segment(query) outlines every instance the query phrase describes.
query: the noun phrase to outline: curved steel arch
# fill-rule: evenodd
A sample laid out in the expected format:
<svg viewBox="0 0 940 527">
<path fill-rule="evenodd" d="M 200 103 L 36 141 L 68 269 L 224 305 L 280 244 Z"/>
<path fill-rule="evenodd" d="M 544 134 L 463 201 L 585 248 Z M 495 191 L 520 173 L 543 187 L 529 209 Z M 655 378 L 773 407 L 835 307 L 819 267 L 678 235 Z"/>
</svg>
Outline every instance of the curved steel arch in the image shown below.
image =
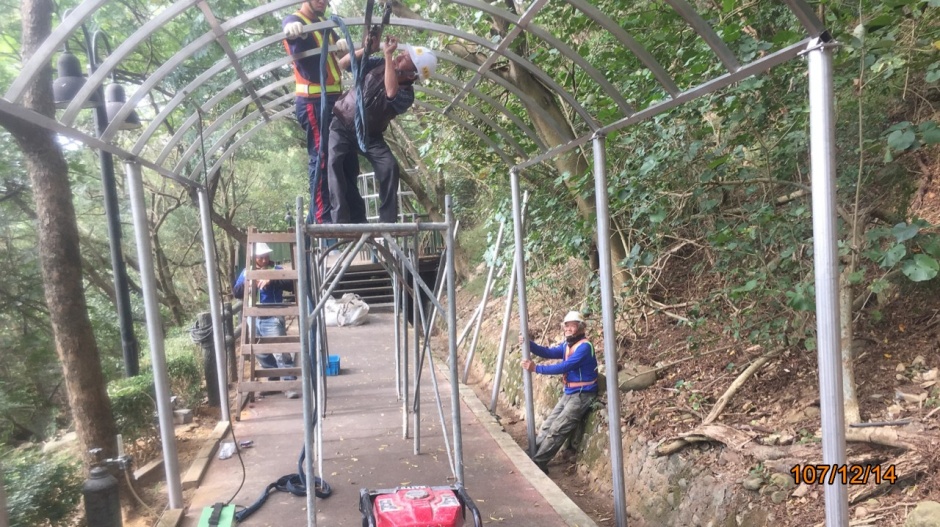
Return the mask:
<svg viewBox="0 0 940 527">
<path fill-rule="evenodd" d="M 512 121 L 514 125 L 530 139 L 537 147 L 541 151 L 546 149 L 544 143 L 538 135 L 517 115 L 496 99 L 474 88 L 470 93 L 475 97 L 485 102 L 493 108 L 497 109 L 503 115 Z M 460 81 L 452 77 L 436 72 L 433 78 L 448 83 L 455 87 L 459 85 Z"/>
<path fill-rule="evenodd" d="M 445 113 L 445 109 L 436 106 L 426 102 L 415 100 L 415 106 L 446 116 L 453 121 L 477 136 L 495 152 L 503 161 L 510 165 L 512 164 L 512 156 L 505 152 L 489 137 L 477 128 L 472 126 L 462 119 L 450 113 Z"/>
<path fill-rule="evenodd" d="M 153 87 L 156 83 L 163 80 L 174 68 L 192 55 L 198 50 L 216 39 L 214 31 L 209 31 L 196 38 L 153 72 L 135 93 L 129 97 L 126 103 L 117 114 L 113 116 L 112 121 L 102 135 L 103 139 L 108 140 L 116 133 L 119 127 L 118 123 L 122 123 L 136 105 Z M 293 0 L 278 0 L 251 10 L 227 21 L 220 26 L 226 33 L 246 23 L 276 10 L 297 3 Z M 107 73 L 108 67 L 114 68 L 118 62 L 109 65 L 110 57 L 99 70 Z M 274 41 L 276 37 L 272 36 L 266 37 Z M 231 63 L 230 58 L 226 54 L 226 59 Z M 153 77 L 157 78 L 151 81 Z"/>
<path fill-rule="evenodd" d="M 584 70 L 605 92 L 618 106 L 624 114 L 632 113 L 633 109 L 618 90 L 609 82 L 603 74 L 565 43 L 535 24 L 528 24 L 525 30 L 546 42 L 564 56 L 570 59 Z M 449 0 L 453 3 L 467 6 L 500 18 L 510 23 L 518 25 L 521 17 L 515 15 L 507 10 L 476 0 Z"/>
<path fill-rule="evenodd" d="M 214 41 L 219 42 L 227 58 L 211 68 L 216 74 L 227 67 L 238 67 L 236 58 L 246 56 L 281 40 L 280 34 L 269 36 L 236 52 L 226 47 L 225 35 L 237 27 L 281 9 L 296 5 L 297 0 L 278 0 L 250 10 L 221 24 L 213 23 L 209 15 L 209 31 L 193 41 L 149 77 L 137 92 L 148 92 L 173 69 L 198 50 Z M 104 60 L 66 111 L 61 120 L 68 128 L 72 126 L 82 103 L 92 92 L 133 49 L 169 21 L 196 5 L 205 13 L 208 8 L 197 0 L 181 0 L 168 6 L 136 31 Z M 106 4 L 107 0 L 86 0 L 74 9 L 43 43 L 8 89 L 6 98 L 14 102 L 20 102 L 23 91 L 49 61 L 59 48 L 87 19 Z M 527 69 L 543 82 L 576 111 L 594 132 L 599 129 L 593 117 L 565 90 L 552 80 L 544 71 L 510 52 L 499 48 L 512 39 L 506 39 L 497 46 L 486 40 L 448 26 L 430 22 L 395 19 L 393 24 L 458 37 L 483 47 Z M 621 42 L 637 56 L 671 95 L 676 96 L 670 85 L 671 79 L 649 54 L 612 21 L 584 0 L 567 0 L 570 4 L 616 35 Z M 736 59 L 713 30 L 686 0 L 665 0 L 711 48 L 729 71 L 737 71 Z M 516 24 L 515 34 L 526 31 L 550 43 L 559 41 L 536 25 L 528 23 L 545 2 L 535 2 L 522 18 L 473 0 L 458 0 L 461 5 L 478 9 Z M 824 33 L 825 28 L 805 0 L 778 0 L 786 5 L 812 36 Z M 137 156 L 167 116 L 177 109 L 188 94 L 183 90 L 159 114 L 136 143 L 131 156 Z M 136 93 L 120 111 L 118 120 L 130 113 L 143 96 Z M 105 142 L 113 140 L 117 132 L 116 125 L 111 125 L 100 138 Z M 616 123 L 606 124 L 605 129 L 625 121 L 633 122 L 636 115 L 647 113 L 642 111 L 628 115 Z M 566 47 L 565 56 L 584 64 L 583 58 Z M 241 86 L 251 92 L 250 80 L 239 70 Z M 307 29 L 334 27 L 331 22 L 308 25 Z M 469 93 L 475 80 L 464 86 L 462 93 Z M 350 25 L 362 25 L 361 19 L 350 19 Z M 188 87 L 194 89 L 203 83 L 192 81 Z M 204 81 L 213 76 L 207 72 L 198 79 Z M 507 111 L 507 115 L 518 123 L 519 117 Z M 493 75 L 489 79 L 499 83 L 499 75 Z M 539 106 L 534 104 L 528 109 L 538 111 Z M 539 145 L 543 157 L 547 152 Z M 465 61 L 463 65 L 469 69 L 470 63 Z M 544 112 L 539 116 L 551 119 Z M 291 60 L 285 57 L 284 65 Z M 609 87 L 605 93 L 613 93 Z"/>
<path fill-rule="evenodd" d="M 173 137 L 169 140 L 156 160 L 157 164 L 163 164 L 196 121 L 195 115 L 191 115 L 183 124 L 178 127 Z M 234 81 L 200 106 L 200 110 L 208 112 L 227 96 L 239 88 L 239 81 Z M 247 74 L 249 80 L 257 78 L 268 72 L 289 64 L 293 59 L 286 55 Z M 182 91 L 189 92 L 198 88 L 227 65 L 225 58 L 197 78 L 198 82 L 191 83 Z M 522 125 L 522 129 L 528 132 L 540 149 L 544 151 L 544 145 L 530 128 L 524 125 L 518 117 L 503 106 L 499 105 L 511 120 Z M 185 97 L 177 96 L 160 112 L 164 119 L 184 101 Z M 474 67 L 472 64 L 447 54 L 437 54 L 440 59 L 451 61 L 459 67 Z M 249 46 L 252 52 L 271 44 L 270 40 L 275 37 L 267 37 Z M 448 80 L 450 84 L 456 85 L 456 80 L 438 73 L 435 78 Z M 522 98 L 527 97 L 511 84 L 504 83 Z M 145 133 L 151 133 L 161 124 L 154 121 Z M 487 71 L 487 78 L 491 80 L 503 80 L 497 75 Z M 283 85 L 292 82 L 294 78 L 286 76 L 278 82 Z M 319 55 L 320 50 L 305 52 L 304 55 Z M 140 139 L 135 146 L 135 152 L 144 145 Z M 320 26 L 325 23 L 312 24 L 311 27 Z M 526 150 L 518 146 L 521 153 Z M 473 93 L 483 94 L 474 89 Z M 545 114 L 548 120 L 555 121 Z M 533 106 L 538 107 L 533 100 Z"/>
<path fill-rule="evenodd" d="M 222 152 L 219 157 L 208 170 L 208 173 L 212 173 L 219 169 L 224 161 L 233 155 L 236 150 L 255 134 L 271 123 L 290 115 L 291 109 L 284 109 L 272 115 L 269 121 L 263 121 L 257 124 L 247 132 L 243 134 L 231 145 Z M 207 157 L 211 154 L 220 149 L 221 145 L 236 134 L 240 130 L 255 120 L 260 114 L 260 110 L 255 110 L 252 114 L 248 115 L 231 128 L 221 137 L 216 142 L 213 146 L 208 149 L 206 155 Z M 195 176 L 200 172 L 198 167 L 191 172 L 191 179 L 195 180 Z"/>
<path fill-rule="evenodd" d="M 209 136 L 210 137 L 226 123 L 239 111 L 250 105 L 252 101 L 247 98 L 240 101 L 228 109 L 220 115 L 207 127 L 203 129 L 202 133 L 203 137 Z M 180 157 L 172 171 L 179 173 L 196 153 L 199 147 L 199 143 L 193 142 L 185 152 Z M 287 93 L 273 100 L 265 110 L 270 108 L 274 111 L 281 112 L 277 108 L 281 106 L 289 100 L 292 104 L 295 96 L 294 93 Z M 294 79 L 287 79 L 288 82 L 283 81 L 278 81 L 260 91 L 269 91 L 285 84 Z M 194 113 L 187 121 L 195 121 L 198 117 Z"/>
<path fill-rule="evenodd" d="M 522 146 L 503 128 L 490 118 L 478 110 L 470 106 L 463 103 L 458 103 L 459 108 L 471 114 L 472 116 L 488 125 L 492 129 L 498 133 L 506 140 L 509 145 L 513 147 L 520 158 L 525 158 L 528 154 Z M 445 101 L 449 98 L 447 95 L 429 88 L 416 86 L 416 90 L 438 98 Z"/>
<path fill-rule="evenodd" d="M 130 112 L 149 90 L 194 53 L 212 41 L 214 33 L 210 32 L 201 36 L 181 50 L 154 72 L 134 95 L 130 97 L 115 118 L 116 123 Z M 133 151 L 138 154 L 145 144 L 163 121 L 185 100 L 185 95 L 194 90 L 231 65 L 231 58 L 227 55 L 183 89 L 183 93 L 179 94 L 170 101 L 150 125 L 135 145 Z M 291 63 L 293 57 L 285 56 L 249 74 L 241 76 L 215 96 L 200 107 L 205 111 L 210 110 L 212 106 L 227 95 L 239 89 L 246 82 L 276 68 Z M 243 58 L 268 46 L 281 43 L 282 37 L 278 33 L 255 42 L 236 52 L 236 58 Z M 313 30 L 337 27 L 330 20 L 305 26 Z M 170 142 L 160 155 L 157 162 L 162 164 L 179 139 Z M 183 134 L 195 121 L 191 116 L 173 137 L 181 138 Z M 223 26 L 233 26 L 242 24 L 250 18 L 246 15 L 226 22 Z M 466 61 L 450 60 L 455 64 L 470 68 L 477 67 Z M 543 71 L 536 72 L 529 69 L 545 82 L 552 82 Z M 266 15 L 270 8 L 252 10 L 256 17 Z M 350 18 L 347 25 L 362 25 L 362 18 Z M 102 136 L 107 141 L 116 130 L 109 127 Z M 95 73 L 104 75 L 108 68 L 107 61 Z M 500 79 L 498 75 L 487 72 L 486 77 L 491 80 Z M 319 54 L 319 50 L 304 53 L 305 56 Z M 555 122 L 548 114 L 543 114 L 548 121 Z M 117 64 L 117 51 L 111 55 Z M 518 89 L 513 89 L 517 96 L 523 96 Z M 532 108 L 540 108 L 533 100 Z M 468 34 L 456 34 L 455 36 L 471 36 Z"/>
<path fill-rule="evenodd" d="M 243 134 L 231 145 L 222 152 L 219 157 L 207 171 L 211 173 L 220 168 L 222 163 L 234 154 L 236 150 L 254 135 L 265 127 L 266 122 L 260 122 Z M 508 165 L 513 164 L 513 158 L 503 150 L 482 131 L 458 117 L 454 116 L 452 120 L 463 128 L 477 136 L 485 143 Z M 229 139 L 235 135 L 238 131 L 247 126 L 259 116 L 260 111 L 256 111 L 241 120 L 216 141 L 206 152 L 207 157 L 212 155 Z M 415 100 L 415 106 L 443 115 L 443 110 L 439 107 L 423 101 Z M 272 115 L 271 122 L 291 116 L 292 108 L 287 108 Z M 189 179 L 195 181 L 200 168 L 192 171 Z"/>
</svg>

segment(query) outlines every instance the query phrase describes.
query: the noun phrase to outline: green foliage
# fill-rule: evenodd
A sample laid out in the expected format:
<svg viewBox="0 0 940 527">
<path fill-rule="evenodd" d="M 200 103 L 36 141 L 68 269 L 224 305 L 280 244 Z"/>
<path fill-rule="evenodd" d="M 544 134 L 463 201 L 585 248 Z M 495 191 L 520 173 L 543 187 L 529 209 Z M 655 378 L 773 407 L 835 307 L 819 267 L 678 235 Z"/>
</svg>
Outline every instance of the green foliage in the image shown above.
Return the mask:
<svg viewBox="0 0 940 527">
<path fill-rule="evenodd" d="M 73 525 L 76 509 L 81 500 L 82 477 L 80 463 L 63 456 L 45 455 L 36 449 L 26 449 L 12 450 L 4 449 L 0 455 L 0 468 L 7 497 L 7 510 L 11 527 L 64 527 Z"/>
<path fill-rule="evenodd" d="M 112 408 L 118 428 L 125 437 L 132 438 L 150 437 L 155 433 L 154 420 L 156 409 L 153 372 L 151 364 L 141 363 L 141 375 L 119 379 L 108 383 L 108 393 L 112 404 Z M 167 338 L 165 342 L 166 364 L 171 394 L 180 397 L 180 407 L 192 407 L 201 403 L 204 392 L 203 387 L 204 373 L 198 353 L 199 348 L 191 342 L 188 335 L 178 334 Z"/>
</svg>

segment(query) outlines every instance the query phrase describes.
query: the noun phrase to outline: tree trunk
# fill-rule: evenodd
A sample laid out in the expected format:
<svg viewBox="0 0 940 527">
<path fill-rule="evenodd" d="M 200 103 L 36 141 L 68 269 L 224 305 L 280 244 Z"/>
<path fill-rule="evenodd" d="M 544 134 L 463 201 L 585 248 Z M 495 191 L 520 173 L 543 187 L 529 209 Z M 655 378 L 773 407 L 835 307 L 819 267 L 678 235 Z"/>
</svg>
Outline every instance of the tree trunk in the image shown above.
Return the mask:
<svg viewBox="0 0 940 527">
<path fill-rule="evenodd" d="M 91 460 L 88 450 L 94 447 L 101 447 L 107 457 L 116 455 L 116 428 L 101 366 L 99 352 L 88 315 L 83 285 L 77 223 L 68 176 L 68 167 L 54 134 L 25 121 L 0 115 L 0 124 L 12 134 L 22 151 L 31 182 L 38 224 L 39 252 L 46 300 L 57 352 L 60 358 L 70 406 L 77 434 L 85 454 L 86 468 Z M 23 34 L 22 39 L 24 60 L 29 58 L 50 33 L 51 15 L 56 9 L 50 0 L 24 0 L 21 5 Z M 24 106 L 47 116 L 54 117 L 51 70 L 47 68 L 25 94 Z"/>
<path fill-rule="evenodd" d="M 844 414 L 846 425 L 861 421 L 854 373 L 853 328 L 852 322 L 853 318 L 853 289 L 845 278 L 851 271 L 847 267 L 840 278 L 841 285 L 839 298 L 840 304 L 840 338 L 844 407 Z"/>
</svg>

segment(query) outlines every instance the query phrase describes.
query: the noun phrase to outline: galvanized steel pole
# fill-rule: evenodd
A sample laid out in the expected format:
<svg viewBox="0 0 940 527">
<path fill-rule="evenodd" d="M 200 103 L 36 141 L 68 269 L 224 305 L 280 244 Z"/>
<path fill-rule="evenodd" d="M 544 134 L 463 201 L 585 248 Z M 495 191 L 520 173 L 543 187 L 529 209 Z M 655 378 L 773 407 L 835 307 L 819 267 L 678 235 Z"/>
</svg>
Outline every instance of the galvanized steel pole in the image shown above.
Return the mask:
<svg viewBox="0 0 940 527">
<path fill-rule="evenodd" d="M 525 280 L 525 276 L 523 222 L 518 169 L 510 170 L 514 229 L 516 279 L 519 311 L 520 317 L 520 334 L 526 336 L 521 347 L 523 359 L 529 360 L 531 356 L 529 348 Z M 525 401 L 525 414 L 529 452 L 531 457 L 535 454 L 535 422 L 532 386 L 532 373 L 523 369 L 522 374 L 523 378 Z"/>
<path fill-rule="evenodd" d="M 490 266 L 486 282 L 484 288 L 483 296 L 480 303 L 480 314 L 476 321 L 470 346 L 468 351 L 462 378 L 462 382 L 466 385 L 468 378 L 469 370 L 473 360 L 477 343 L 485 312 L 486 306 L 493 283 L 498 257 L 502 242 L 503 234 L 505 227 L 505 222 L 501 222 L 499 227 L 496 241 L 494 247 L 494 258 Z"/>
<path fill-rule="evenodd" d="M 231 422 L 228 394 L 227 359 L 223 324 L 222 319 L 220 290 L 216 262 L 216 255 L 207 188 L 201 186 L 197 189 L 200 211 L 200 217 L 203 234 L 204 254 L 207 276 L 207 282 L 214 341 L 217 374 L 218 378 L 217 384 L 221 409 L 221 420 Z"/>
<path fill-rule="evenodd" d="M 316 527 L 316 509 L 315 480 L 313 469 L 315 447 L 314 442 L 315 426 L 319 427 L 321 420 L 314 417 L 314 399 L 318 394 L 312 389 L 311 376 L 317 373 L 311 367 L 310 358 L 316 352 L 311 339 L 311 331 L 306 330 L 310 313 L 309 309 L 315 302 L 307 293 L 311 290 L 309 282 L 307 254 L 305 250 L 305 238 L 303 226 L 303 198 L 296 197 L 296 217 L 298 221 L 295 231 L 296 268 L 298 277 L 296 299 L 298 306 L 301 368 L 304 426 L 304 447 L 305 451 L 304 470 L 307 477 L 306 507 L 307 511 L 307 526 Z"/>
<path fill-rule="evenodd" d="M 179 509 L 183 507 L 181 483 L 172 408 L 161 318 L 160 314 L 146 206 L 142 181 L 141 165 L 128 161 L 125 166 L 130 205 L 132 212 L 147 326 L 148 337 L 154 376 L 155 395 L 158 413 L 168 495 L 168 509 Z"/>
<path fill-rule="evenodd" d="M 455 225 L 453 213 L 452 197 L 448 194 L 445 198 L 445 218 L 448 228 L 445 235 L 446 245 L 446 273 L 448 302 L 447 307 L 448 344 L 449 352 L 449 375 L 451 386 L 452 423 L 454 438 L 454 462 L 457 482 L 465 486 L 460 407 L 460 401 L 457 356 L 456 333 L 456 280 L 454 251 L 455 247 Z"/>
<path fill-rule="evenodd" d="M 833 75 L 831 38 L 825 32 L 822 37 L 814 39 L 807 48 L 809 78 L 811 175 L 818 360 L 823 463 L 838 467 L 846 462 L 845 423 L 841 369 L 839 283 L 835 186 L 835 114 L 833 100 Z M 827 527 L 845 527 L 849 525 L 847 493 L 845 485 L 835 482 L 824 487 L 826 522 Z"/>
<path fill-rule="evenodd" d="M 611 264 L 609 198 L 607 189 L 605 136 L 596 133 L 593 139 L 595 194 L 597 217 L 597 239 L 600 269 L 601 298 L 604 339 L 604 357 L 606 366 L 608 411 L 609 445 L 611 463 L 615 518 L 617 527 L 626 527 L 627 523 L 622 442 L 620 427 L 620 398 L 617 380 L 617 344 L 614 312 L 615 308 L 613 290 L 613 272 Z"/>
</svg>

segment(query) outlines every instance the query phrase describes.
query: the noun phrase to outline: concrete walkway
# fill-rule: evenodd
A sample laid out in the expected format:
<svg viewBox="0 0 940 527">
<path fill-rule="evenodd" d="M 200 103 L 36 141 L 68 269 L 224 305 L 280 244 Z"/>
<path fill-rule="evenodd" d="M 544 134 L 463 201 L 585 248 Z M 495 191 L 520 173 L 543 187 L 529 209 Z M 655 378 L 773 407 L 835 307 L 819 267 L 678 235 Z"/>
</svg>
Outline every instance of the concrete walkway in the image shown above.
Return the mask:
<svg viewBox="0 0 940 527">
<path fill-rule="evenodd" d="M 409 414 L 409 438 L 403 438 L 402 403 L 396 394 L 394 358 L 394 317 L 389 313 L 371 313 L 369 323 L 356 327 L 335 327 L 328 330 L 330 353 L 341 357 L 341 375 L 329 377 L 323 439 L 323 473 L 333 492 L 329 498 L 317 500 L 317 525 L 331 527 L 361 527 L 362 519 L 358 506 L 360 488 L 383 489 L 404 485 L 449 485 L 453 483 L 428 366 L 422 374 L 421 397 L 420 454 L 414 455 L 413 414 Z M 523 450 L 504 432 L 469 388 L 461 387 L 461 415 L 466 489 L 481 512 L 485 524 L 515 526 L 592 526 L 596 525 L 531 462 Z M 196 527 L 203 508 L 217 502 L 232 502 L 240 509 L 254 503 L 265 487 L 284 475 L 298 473 L 298 460 L 303 444 L 302 402 L 279 394 L 258 399 L 243 411 L 233 430 L 237 441 L 252 440 L 254 445 L 241 451 L 244 469 L 237 456 L 224 460 L 214 457 L 180 525 Z M 307 526 L 305 498 L 274 490 L 265 505 L 240 525 L 250 526 Z M 437 369 L 448 437 L 452 447 L 450 383 Z M 408 366 L 413 378 L 413 357 Z M 223 441 L 233 441 L 230 434 Z"/>
</svg>

